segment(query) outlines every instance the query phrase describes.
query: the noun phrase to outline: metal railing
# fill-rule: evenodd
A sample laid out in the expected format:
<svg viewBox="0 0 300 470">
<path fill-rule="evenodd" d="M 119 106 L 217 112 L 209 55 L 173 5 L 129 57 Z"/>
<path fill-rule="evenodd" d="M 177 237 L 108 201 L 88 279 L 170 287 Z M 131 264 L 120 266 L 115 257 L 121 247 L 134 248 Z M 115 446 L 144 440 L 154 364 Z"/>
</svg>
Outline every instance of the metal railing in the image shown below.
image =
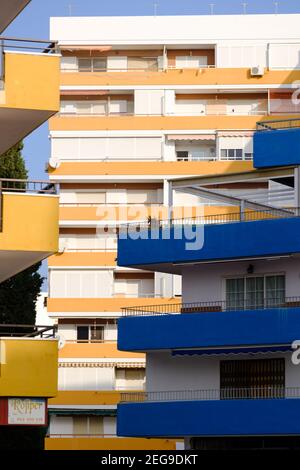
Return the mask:
<svg viewBox="0 0 300 470">
<path fill-rule="evenodd" d="M 15 324 L 0 324 L 0 337 L 3 338 L 7 337 L 8 338 L 33 338 L 39 337 L 44 339 L 47 338 L 56 338 L 57 327 L 56 325 L 50 326 L 29 325 L 23 324 L 25 325 Z"/>
<path fill-rule="evenodd" d="M 124 73 L 125 72 L 133 72 L 152 73 L 165 72 L 170 70 L 185 71 L 193 71 L 197 72 L 200 70 L 212 69 L 216 68 L 216 64 L 210 65 L 202 65 L 199 67 L 190 68 L 192 67 L 182 67 L 172 66 L 162 67 L 158 66 L 150 67 L 135 67 L 117 68 L 113 68 L 107 67 L 99 68 L 91 66 L 92 67 L 81 68 L 77 66 L 73 69 L 62 67 L 61 70 L 62 73 L 92 73 L 96 74 L 99 73 L 101 74 L 113 72 L 113 73 L 120 72 Z"/>
<path fill-rule="evenodd" d="M 48 40 L 42 40 L 30 38 L 20 38 L 12 37 L 0 36 L 0 43 L 3 49 L 8 51 L 13 50 L 20 51 L 46 53 L 44 54 L 51 53 L 59 53 L 58 43 L 55 41 L 51 42 Z"/>
<path fill-rule="evenodd" d="M 150 217 L 147 221 L 133 222 L 124 224 L 120 224 L 119 235 L 132 231 L 149 230 L 170 229 L 177 226 L 192 225 L 199 225 L 224 224 L 240 222 L 247 222 L 274 219 L 299 217 L 299 209 L 294 207 L 286 209 L 277 208 L 262 210 L 256 210 L 240 211 L 231 213 L 208 215 L 187 218 L 164 220 L 160 220 Z"/>
<path fill-rule="evenodd" d="M 263 310 L 277 308 L 291 308 L 300 307 L 300 296 L 289 297 L 279 296 L 277 297 L 261 299 L 254 301 L 236 299 L 238 300 L 224 301 L 213 301 L 186 303 L 181 303 L 153 305 L 146 305 L 121 308 L 122 316 L 154 316 L 180 314 L 204 313 L 213 312 L 256 310 Z"/>
<path fill-rule="evenodd" d="M 258 132 L 259 131 L 267 131 L 284 129 L 293 128 L 299 128 L 300 126 L 300 119 L 295 118 L 293 119 L 276 120 L 264 121 L 258 122 L 256 127 Z"/>
<path fill-rule="evenodd" d="M 214 389 L 167 391 L 135 392 L 127 392 L 121 393 L 121 402 L 150 402 L 173 401 L 202 401 L 248 399 L 287 399 L 300 398 L 300 387 L 286 387 L 274 385 L 275 386 L 258 387 L 228 388 Z"/>
<path fill-rule="evenodd" d="M 35 180 L 13 179 L 0 179 L 0 232 L 2 231 L 3 225 L 3 193 L 17 193 L 34 194 L 57 195 L 59 190 L 59 186 L 54 183 L 50 183 L 49 181 Z"/>
</svg>

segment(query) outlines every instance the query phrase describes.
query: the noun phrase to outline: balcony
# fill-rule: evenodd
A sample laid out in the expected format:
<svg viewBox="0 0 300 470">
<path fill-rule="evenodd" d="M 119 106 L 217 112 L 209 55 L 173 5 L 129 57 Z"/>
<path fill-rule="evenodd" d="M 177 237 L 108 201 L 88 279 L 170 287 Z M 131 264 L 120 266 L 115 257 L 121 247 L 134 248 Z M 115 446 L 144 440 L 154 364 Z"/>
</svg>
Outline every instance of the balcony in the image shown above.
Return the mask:
<svg viewBox="0 0 300 470">
<path fill-rule="evenodd" d="M 121 396 L 122 403 L 118 405 L 118 414 L 117 432 L 118 436 L 153 437 L 216 436 L 255 436 L 262 435 L 267 436 L 286 435 L 300 435 L 300 388 L 282 388 L 278 387 L 254 388 L 248 389 L 214 390 L 198 390 L 159 392 L 125 393 Z"/>
<path fill-rule="evenodd" d="M 149 223 L 136 223 L 125 226 L 119 231 L 118 248 L 118 266 L 121 266 L 180 274 L 183 267 L 190 263 L 214 263 L 223 260 L 232 260 L 251 259 L 289 255 L 300 252 L 300 241 L 298 235 L 300 227 L 300 219 L 296 214 L 296 209 L 272 209 L 210 216 L 161 222 L 153 218 Z"/>
<path fill-rule="evenodd" d="M 257 132 L 254 133 L 254 166 L 257 168 L 264 168 L 280 166 L 299 165 L 300 163 L 300 119 L 291 119 L 289 120 L 285 120 L 267 121 L 263 123 L 258 123 L 257 128 Z"/>
<path fill-rule="evenodd" d="M 56 395 L 57 387 L 58 349 L 58 344 L 53 327 L 38 327 L 30 325 L 0 325 L 0 397 L 52 397 Z"/>
<path fill-rule="evenodd" d="M 1 211 L 0 224 L 0 282 L 12 276 L 49 256 L 58 250 L 58 221 L 59 199 L 56 185 L 41 181 L 11 180 L 2 180 L 0 182 L 0 207 Z"/>
<path fill-rule="evenodd" d="M 0 31 L 1 32 L 13 21 L 28 4 L 31 0 L 14 0 L 13 2 L 10 0 L 2 0 L 1 5 Z"/>
<path fill-rule="evenodd" d="M 59 70 L 60 56 L 56 53 L 56 46 L 45 41 L 23 40 L 12 38 L 0 37 L 0 138 L 0 155 L 21 140 L 48 119 L 59 110 Z"/>
<path fill-rule="evenodd" d="M 124 351 L 132 351 L 171 350 L 174 355 L 210 355 L 246 352 L 291 351 L 293 341 L 300 337 L 300 297 L 288 297 L 279 299 L 266 299 L 260 304 L 233 305 L 226 302 L 205 302 L 181 304 L 143 306 L 123 309 L 123 314 L 118 323 L 118 349 Z"/>
</svg>

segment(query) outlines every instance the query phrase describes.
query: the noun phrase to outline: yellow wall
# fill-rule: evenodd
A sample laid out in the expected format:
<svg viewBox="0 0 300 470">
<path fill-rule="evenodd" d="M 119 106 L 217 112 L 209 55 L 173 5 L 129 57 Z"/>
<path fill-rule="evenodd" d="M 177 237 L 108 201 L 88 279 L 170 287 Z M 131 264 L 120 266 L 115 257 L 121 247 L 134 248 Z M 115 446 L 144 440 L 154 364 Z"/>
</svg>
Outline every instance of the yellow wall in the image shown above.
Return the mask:
<svg viewBox="0 0 300 470">
<path fill-rule="evenodd" d="M 4 82 L 5 90 L 5 104 L 0 106 L 1 107 L 38 110 L 47 110 L 55 112 L 59 110 L 59 106 L 60 98 L 59 94 L 60 68 L 60 57 L 55 55 L 47 54 L 33 54 L 5 53 L 5 78 Z"/>
<path fill-rule="evenodd" d="M 90 299 L 84 298 L 48 298 L 48 311 L 53 313 L 58 312 L 116 312 L 120 311 L 122 307 L 132 307 L 138 305 L 156 305 L 180 303 L 180 299 L 174 298 L 167 299 L 155 298 L 94 298 Z"/>
<path fill-rule="evenodd" d="M 64 252 L 64 253 L 51 256 L 48 260 L 48 264 L 50 267 L 59 266 L 115 266 L 116 262 L 115 260 L 117 256 L 117 252 L 87 252 L 89 253 L 81 252 Z"/>
<path fill-rule="evenodd" d="M 45 450 L 120 450 L 176 450 L 176 441 L 160 439 L 118 438 L 45 438 Z"/>
<path fill-rule="evenodd" d="M 53 406 L 54 405 L 115 405 L 119 403 L 121 395 L 120 391 L 112 390 L 114 391 L 58 391 L 57 395 L 49 400 L 49 405 Z"/>
<path fill-rule="evenodd" d="M 133 360 L 139 358 L 145 358 L 144 354 L 140 353 L 131 353 L 119 351 L 116 343 L 108 343 L 68 343 L 60 350 L 59 355 L 60 359 L 73 358 L 127 358 Z"/>
<path fill-rule="evenodd" d="M 265 70 L 265 74 L 261 77 L 251 77 L 249 68 L 212 68 L 208 69 L 188 69 L 168 70 L 164 72 L 130 72 L 76 73 L 61 73 L 61 85 L 118 85 L 122 82 L 122 85 L 171 85 L 236 85 L 243 84 L 248 85 L 291 84 L 296 80 L 300 80 L 300 71 L 286 70 L 279 71 L 271 70 Z"/>
<path fill-rule="evenodd" d="M 111 116 L 107 117 L 95 116 L 78 116 L 74 117 L 56 116 L 50 119 L 50 130 L 72 131 L 93 130 L 171 130 L 209 130 L 213 129 L 218 130 L 255 130 L 257 121 L 271 120 L 270 116 L 260 116 L 256 115 L 244 116 L 221 115 L 197 116 L 139 116 Z M 276 115 L 276 119 L 286 119 L 287 115 Z M 293 118 L 299 118 L 299 115 L 293 115 Z"/>
<path fill-rule="evenodd" d="M 59 176 L 72 175 L 76 176 L 93 175 L 183 175 L 210 175 L 227 173 L 248 171 L 253 169 L 252 162 L 242 161 L 228 161 L 206 162 L 138 162 L 130 161 L 128 162 L 63 162 L 56 170 L 50 170 L 51 176 Z"/>
<path fill-rule="evenodd" d="M 25 397 L 51 397 L 55 395 L 57 391 L 58 346 L 57 340 L 25 339 L 12 339 L 0 338 L 0 396 Z"/>
<path fill-rule="evenodd" d="M 17 250 L 39 252 L 56 252 L 58 248 L 58 224 L 59 202 L 58 196 L 37 195 L 23 194 L 3 194 L 3 229 L 0 233 L 0 250 Z"/>
</svg>

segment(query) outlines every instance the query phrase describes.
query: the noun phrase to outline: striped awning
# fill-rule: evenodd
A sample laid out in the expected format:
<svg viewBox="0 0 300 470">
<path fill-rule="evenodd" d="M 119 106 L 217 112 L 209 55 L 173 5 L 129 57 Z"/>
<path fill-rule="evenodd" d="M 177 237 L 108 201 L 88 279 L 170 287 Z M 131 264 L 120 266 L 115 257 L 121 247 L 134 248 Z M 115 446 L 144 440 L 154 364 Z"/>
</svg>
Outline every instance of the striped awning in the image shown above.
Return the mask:
<svg viewBox="0 0 300 470">
<path fill-rule="evenodd" d="M 58 367 L 67 368 L 73 367 L 78 368 L 106 368 L 104 367 L 113 368 L 145 368 L 145 362 L 90 362 L 84 361 L 86 362 L 60 362 Z"/>
<path fill-rule="evenodd" d="M 184 355 L 193 356 L 195 355 L 200 356 L 220 355 L 245 354 L 255 354 L 270 353 L 287 352 L 292 351 L 291 344 L 285 344 L 286 345 L 253 346 L 237 347 L 215 348 L 192 349 L 180 350 L 173 350 L 172 353 L 173 356 L 186 356 Z"/>
<path fill-rule="evenodd" d="M 182 134 L 173 134 L 167 136 L 168 140 L 179 140 L 184 141 L 188 140 L 207 141 L 207 140 L 211 141 L 215 141 L 216 136 L 214 135 L 216 134 L 188 134 L 190 135 Z"/>
<path fill-rule="evenodd" d="M 218 132 L 218 137 L 253 137 L 254 133 L 254 131 L 222 131 Z"/>
<path fill-rule="evenodd" d="M 62 45 L 60 47 L 61 50 L 72 50 L 73 51 L 77 50 L 82 51 L 80 50 L 87 51 L 91 51 L 106 52 L 112 50 L 112 46 L 108 45 Z"/>
</svg>

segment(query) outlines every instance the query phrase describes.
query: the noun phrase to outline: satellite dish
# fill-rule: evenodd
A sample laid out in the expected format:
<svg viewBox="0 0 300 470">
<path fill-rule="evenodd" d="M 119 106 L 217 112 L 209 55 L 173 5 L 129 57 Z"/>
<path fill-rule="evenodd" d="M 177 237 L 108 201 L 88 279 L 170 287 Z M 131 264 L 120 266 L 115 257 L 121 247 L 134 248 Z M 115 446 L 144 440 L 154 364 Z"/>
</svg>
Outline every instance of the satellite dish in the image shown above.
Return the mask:
<svg viewBox="0 0 300 470">
<path fill-rule="evenodd" d="M 58 343 L 58 348 L 59 350 L 63 349 L 64 345 L 65 347 L 66 342 L 65 338 L 61 335 L 57 335 Z"/>
<path fill-rule="evenodd" d="M 60 165 L 60 161 L 56 159 L 52 158 L 50 158 L 49 161 L 49 165 L 50 167 L 55 169 L 59 167 Z"/>
</svg>

